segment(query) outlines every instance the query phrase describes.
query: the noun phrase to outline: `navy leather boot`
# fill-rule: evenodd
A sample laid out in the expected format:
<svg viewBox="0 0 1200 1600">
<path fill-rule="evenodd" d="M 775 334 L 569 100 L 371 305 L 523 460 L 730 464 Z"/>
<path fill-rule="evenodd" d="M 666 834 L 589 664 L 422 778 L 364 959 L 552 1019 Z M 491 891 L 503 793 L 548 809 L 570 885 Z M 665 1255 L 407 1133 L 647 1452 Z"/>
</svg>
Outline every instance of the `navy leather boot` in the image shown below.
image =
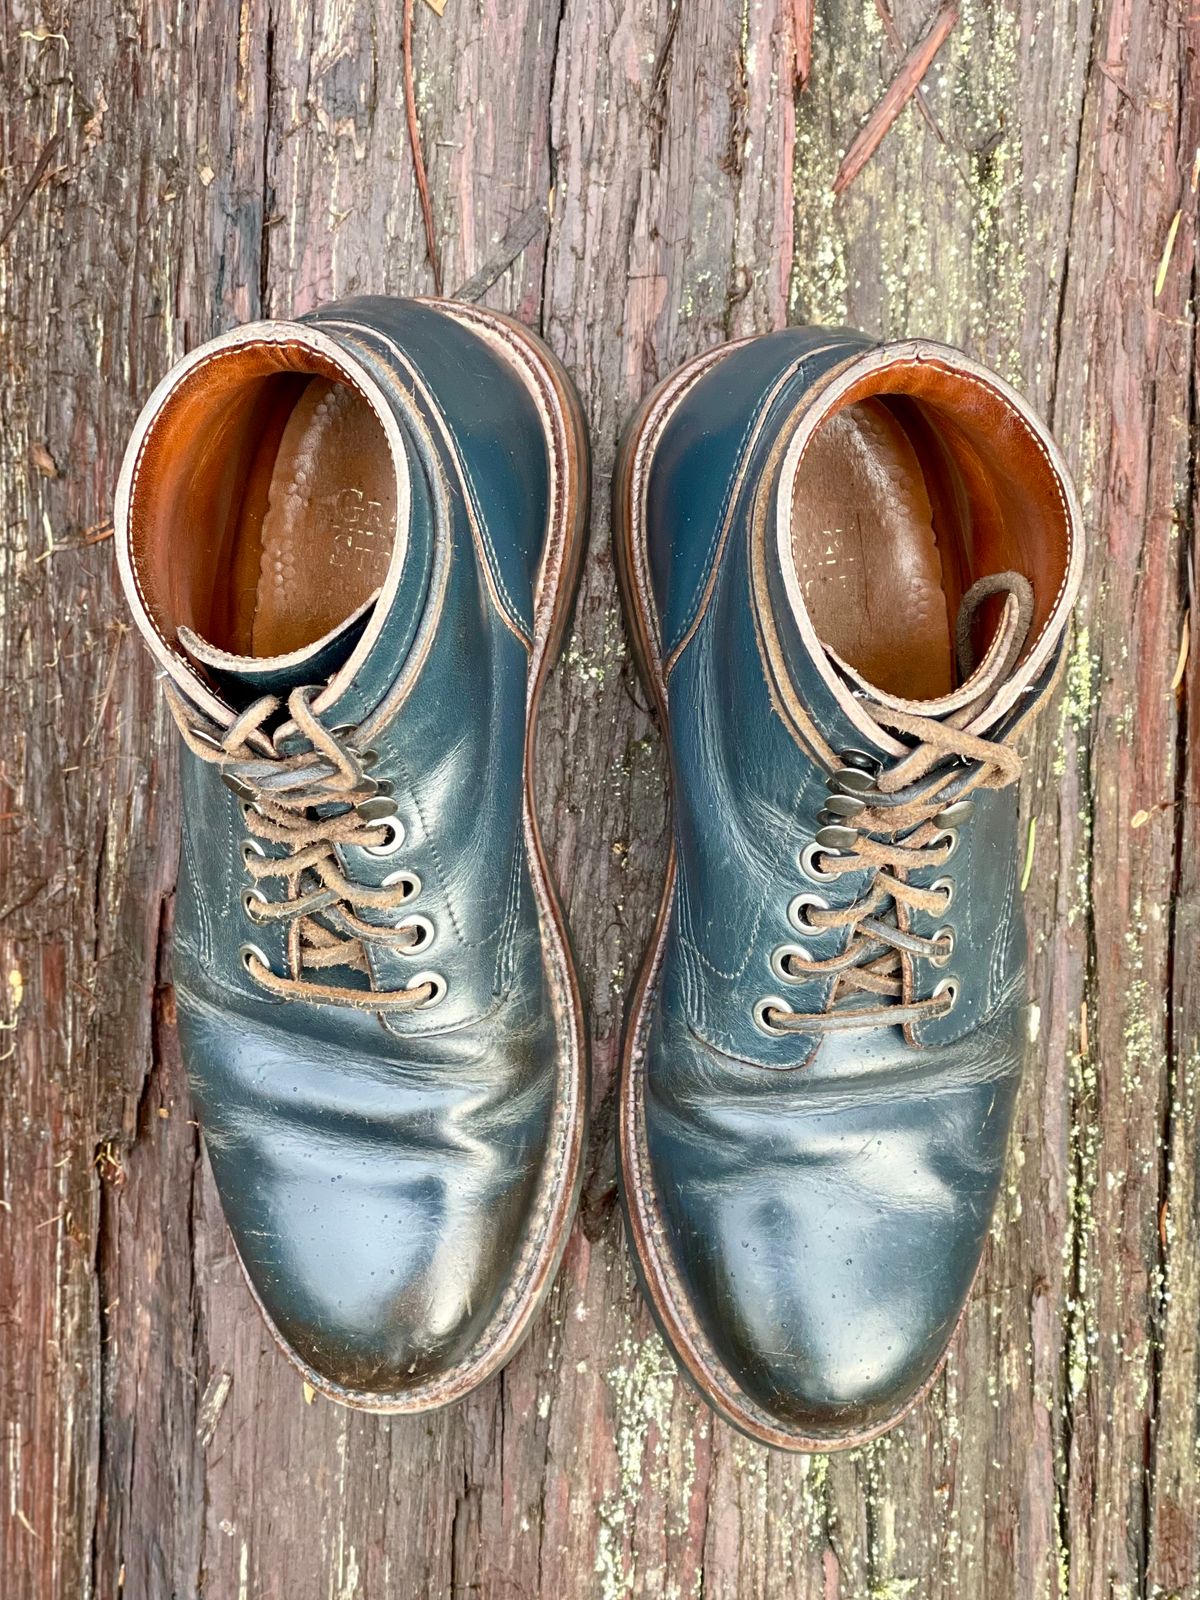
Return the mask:
<svg viewBox="0 0 1200 1600">
<path fill-rule="evenodd" d="M 182 740 L 183 839 L 173 961 L 182 1047 L 217 1185 L 245 1272 L 275 1336 L 315 1387 L 343 1402 L 379 1410 L 419 1410 L 454 1400 L 495 1371 L 514 1351 L 557 1267 L 577 1194 L 586 1100 L 581 1001 L 529 789 L 542 684 L 565 630 L 583 549 L 588 461 L 579 406 L 561 368 L 535 337 L 505 317 L 460 305 L 357 298 L 302 319 L 245 326 L 192 353 L 160 383 L 137 424 L 119 483 L 116 518 L 120 570 L 136 621 L 161 667 Z"/>
<path fill-rule="evenodd" d="M 1013 389 L 954 350 L 922 341 L 881 346 L 851 331 L 796 328 L 719 349 L 692 362 L 652 393 L 627 433 L 615 484 L 617 557 L 635 644 L 670 746 L 675 838 L 658 922 L 632 1002 L 621 1087 L 620 1157 L 627 1222 L 647 1295 L 679 1362 L 725 1418 L 764 1443 L 805 1451 L 862 1442 L 890 1425 L 932 1383 L 970 1292 L 996 1201 L 1026 1038 L 1025 936 L 1018 887 L 1017 740 L 1053 687 L 1082 560 L 1078 514 L 1064 465 L 1047 433 Z"/>
</svg>

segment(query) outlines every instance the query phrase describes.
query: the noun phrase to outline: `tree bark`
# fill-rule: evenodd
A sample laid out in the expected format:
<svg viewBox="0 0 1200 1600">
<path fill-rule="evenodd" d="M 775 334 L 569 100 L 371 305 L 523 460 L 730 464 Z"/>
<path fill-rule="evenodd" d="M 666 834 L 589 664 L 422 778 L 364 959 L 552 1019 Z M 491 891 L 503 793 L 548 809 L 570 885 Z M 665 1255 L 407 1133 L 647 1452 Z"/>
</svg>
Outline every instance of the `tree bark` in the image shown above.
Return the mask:
<svg viewBox="0 0 1200 1600">
<path fill-rule="evenodd" d="M 886 1600 L 1188 1600 L 1200 1593 L 1196 1482 L 1200 1259 L 1196 1068 L 1200 1055 L 1200 684 L 1188 637 L 1197 506 L 1195 248 L 1200 101 L 1196 13 L 1180 0 L 968 0 L 921 86 L 842 195 L 831 192 L 844 154 L 935 15 L 933 0 L 816 5 L 807 75 L 809 8 L 784 0 L 456 0 L 415 8 L 416 99 L 443 275 L 539 329 L 572 370 L 590 414 L 596 458 L 592 543 L 574 630 L 546 703 L 539 796 L 591 1004 L 595 1118 L 580 1218 L 547 1310 L 509 1370 L 455 1410 L 419 1419 L 365 1417 L 310 1399 L 259 1323 L 228 1242 L 180 1072 L 167 967 L 177 832 L 174 732 L 124 611 L 105 528 L 122 451 L 139 404 L 173 360 L 220 329 L 353 293 L 431 290 L 403 96 L 402 7 L 363 0 L 14 0 L 0 20 L 0 457 L 5 509 L 0 558 L 0 1570 L 13 1600 L 390 1597 Z M 990 362 L 1030 394 L 1055 427 L 1081 488 L 1091 554 L 1063 690 L 1040 724 L 1021 794 L 1033 851 L 1027 901 L 1034 998 L 1027 1077 L 989 1257 L 943 1379 L 897 1431 L 867 1449 L 826 1458 L 772 1455 L 718 1423 L 676 1375 L 633 1285 L 615 1203 L 612 1131 L 622 1010 L 658 900 L 669 826 L 663 749 L 628 656 L 609 552 L 608 484 L 619 429 L 644 390 L 688 356 L 727 338 L 805 320 L 945 338 Z"/>
</svg>

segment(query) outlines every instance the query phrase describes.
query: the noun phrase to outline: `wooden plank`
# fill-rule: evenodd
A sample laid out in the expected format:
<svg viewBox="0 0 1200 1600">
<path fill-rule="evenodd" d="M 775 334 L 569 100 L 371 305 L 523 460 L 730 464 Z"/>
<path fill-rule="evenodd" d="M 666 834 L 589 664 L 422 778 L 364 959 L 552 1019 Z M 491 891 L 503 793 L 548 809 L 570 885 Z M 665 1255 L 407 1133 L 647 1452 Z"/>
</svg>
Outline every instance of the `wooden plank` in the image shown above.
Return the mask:
<svg viewBox="0 0 1200 1600">
<path fill-rule="evenodd" d="M 910 104 L 843 196 L 831 192 L 843 156 L 901 59 L 873 4 L 815 7 L 810 68 L 797 82 L 794 0 L 465 5 L 414 7 L 414 87 L 444 275 L 541 328 L 580 383 L 597 449 L 593 543 L 572 639 L 552 689 L 539 770 L 544 809 L 591 1000 L 595 1125 L 580 1221 L 547 1313 L 507 1373 L 457 1410 L 425 1419 L 372 1419 L 312 1402 L 263 1332 L 234 1262 L 186 1103 L 164 967 L 175 828 L 173 744 L 143 653 L 125 629 L 102 526 L 135 406 L 172 359 L 219 328 L 355 291 L 428 292 L 431 285 L 402 97 L 402 8 L 361 1 L 241 0 L 236 15 L 209 0 L 40 8 L 19 0 L 0 21 L 0 273 L 3 535 L 0 545 L 0 1020 L 0 1274 L 1 1570 L 13 1596 L 212 1596 L 748 1597 L 897 1600 L 1190 1595 L 1196 1592 L 1197 1057 L 1196 706 L 1194 652 L 1176 678 L 1195 522 L 1193 313 L 1197 55 L 1181 0 L 970 1 L 922 84 L 931 119 Z M 1079 476 L 1094 552 L 1066 683 L 1030 757 L 1023 804 L 1038 824 L 1028 903 L 1038 1023 L 1009 1175 L 983 1278 L 943 1382 L 896 1434 L 865 1451 L 827 1459 L 774 1457 L 718 1425 L 676 1377 L 633 1287 L 614 1206 L 613 1079 L 622 1007 L 656 905 L 666 839 L 663 754 L 628 660 L 608 552 L 607 485 L 620 426 L 645 388 L 694 351 L 790 317 L 960 342 L 1019 382 L 1051 418 Z M 911 47 L 936 8 L 911 0 L 891 8 L 896 38 Z"/>
</svg>

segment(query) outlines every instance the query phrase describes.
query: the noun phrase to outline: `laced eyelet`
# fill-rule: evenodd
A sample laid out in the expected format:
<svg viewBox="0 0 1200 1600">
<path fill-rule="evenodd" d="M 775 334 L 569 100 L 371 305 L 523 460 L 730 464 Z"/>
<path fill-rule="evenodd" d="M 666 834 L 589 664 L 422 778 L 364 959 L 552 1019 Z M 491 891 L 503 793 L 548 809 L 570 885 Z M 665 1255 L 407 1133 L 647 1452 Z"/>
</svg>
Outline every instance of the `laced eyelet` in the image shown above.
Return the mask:
<svg viewBox="0 0 1200 1600">
<path fill-rule="evenodd" d="M 840 823 L 852 820 L 866 809 L 866 801 L 861 796 L 842 793 L 830 793 L 818 815 L 818 820 L 824 823 Z"/>
<path fill-rule="evenodd" d="M 793 957 L 806 962 L 811 959 L 809 952 L 802 946 L 795 944 L 782 944 L 773 950 L 770 957 L 770 968 L 775 977 L 781 982 L 794 984 L 806 981 L 808 974 L 794 974 L 788 970 L 786 963 L 789 957 Z"/>
<path fill-rule="evenodd" d="M 221 769 L 220 774 L 221 783 L 243 802 L 251 802 L 255 791 L 241 778 L 236 774 Z"/>
<path fill-rule="evenodd" d="M 949 977 L 941 980 L 933 989 L 931 998 L 936 1000 L 945 994 L 949 997 L 945 1011 L 939 1015 L 946 1016 L 955 1008 L 960 991 L 960 984 L 957 978 Z"/>
<path fill-rule="evenodd" d="M 371 795 L 358 802 L 355 806 L 355 813 L 366 822 L 391 822 L 396 819 L 396 810 L 395 803 L 391 796 L 391 785 L 381 781 L 374 789 Z"/>
<path fill-rule="evenodd" d="M 379 757 L 378 752 L 370 748 L 358 752 L 354 747 L 352 742 L 359 729 L 353 725 L 339 725 L 329 729 L 330 733 L 342 743 L 347 745 L 350 752 L 365 771 L 377 764 Z"/>
<path fill-rule="evenodd" d="M 362 847 L 366 854 L 378 858 L 386 858 L 396 853 L 404 843 L 406 835 L 405 828 L 399 817 L 393 814 L 379 820 L 379 826 L 387 828 L 389 835 L 385 842 L 379 845 L 363 845 Z"/>
<path fill-rule="evenodd" d="M 951 926 L 946 925 L 937 929 L 931 939 L 936 943 L 945 943 L 945 948 L 943 954 L 930 955 L 929 959 L 932 965 L 940 968 L 946 966 L 954 953 L 955 943 L 955 932 Z"/>
<path fill-rule="evenodd" d="M 752 1009 L 752 1020 L 758 1030 L 769 1037 L 776 1038 L 783 1037 L 787 1031 L 769 1022 L 767 1015 L 768 1011 L 788 1013 L 791 1009 L 784 1000 L 776 996 L 767 996 L 760 999 Z"/>
<path fill-rule="evenodd" d="M 946 830 L 956 829 L 970 819 L 974 813 L 975 807 L 974 802 L 969 799 L 963 799 L 952 803 L 937 814 L 933 819 L 936 825 Z"/>
<path fill-rule="evenodd" d="M 859 839 L 859 831 L 843 822 L 823 825 L 815 837 L 815 843 L 823 851 L 831 851 L 835 854 L 853 850 Z"/>
<path fill-rule="evenodd" d="M 388 875 L 382 880 L 381 887 L 389 888 L 402 884 L 406 886 L 405 900 L 411 900 L 421 893 L 422 881 L 418 874 L 409 870 L 399 870 Z"/>
<path fill-rule="evenodd" d="M 239 803 L 239 807 L 242 818 L 245 823 L 249 824 L 252 815 L 262 816 L 264 814 L 258 806 L 252 802 L 242 799 Z"/>
<path fill-rule="evenodd" d="M 939 845 L 944 841 L 948 841 L 950 847 L 942 863 L 944 864 L 953 858 L 959 848 L 960 836 L 957 829 L 941 829 L 930 842 L 930 849 Z"/>
<path fill-rule="evenodd" d="M 816 856 L 821 855 L 836 855 L 837 851 L 832 851 L 820 846 L 815 841 L 805 847 L 799 856 L 799 865 L 801 872 L 811 881 L 821 883 L 836 881 L 837 874 L 824 872 L 816 865 Z"/>
<path fill-rule="evenodd" d="M 817 937 L 826 931 L 811 924 L 803 915 L 803 911 L 806 906 L 829 910 L 829 902 L 822 896 L 811 893 L 799 893 L 789 903 L 787 914 L 789 923 L 797 932 Z"/>
<path fill-rule="evenodd" d="M 271 964 L 265 952 L 259 947 L 252 943 L 243 943 L 239 950 L 239 958 L 244 969 L 253 976 L 250 961 L 255 958 L 266 970 L 271 970 Z"/>
<path fill-rule="evenodd" d="M 876 781 L 873 775 L 860 769 L 849 767 L 841 767 L 831 772 L 826 781 L 826 787 L 833 793 L 840 793 L 861 796 L 873 793 L 876 788 Z"/>
<path fill-rule="evenodd" d="M 883 763 L 879 757 L 855 748 L 849 748 L 839 752 L 839 759 L 846 766 L 855 768 L 876 775 L 881 772 Z"/>
<path fill-rule="evenodd" d="M 400 952 L 407 957 L 425 951 L 433 942 L 436 936 L 436 931 L 432 922 L 424 915 L 416 914 L 395 925 L 396 931 L 411 930 L 420 936 L 417 941 Z"/>
<path fill-rule="evenodd" d="M 433 991 L 429 998 L 419 1003 L 414 1009 L 429 1009 L 441 1003 L 448 991 L 447 980 L 440 974 L 433 971 L 423 971 L 414 975 L 409 981 L 408 988 L 415 989 L 427 984 L 431 986 Z"/>
<path fill-rule="evenodd" d="M 945 898 L 942 908 L 943 911 L 948 911 L 953 903 L 955 891 L 954 881 L 948 877 L 939 877 L 929 885 L 930 890 L 944 892 Z"/>
<path fill-rule="evenodd" d="M 254 908 L 257 905 L 268 905 L 269 901 L 266 896 L 256 888 L 250 887 L 242 890 L 241 897 L 241 902 L 244 913 L 252 922 L 261 923 L 263 919 L 257 914 Z"/>
<path fill-rule="evenodd" d="M 247 838 L 242 841 L 241 850 L 243 863 L 248 866 L 253 858 L 265 859 L 267 854 L 263 846 L 255 839 Z"/>
</svg>

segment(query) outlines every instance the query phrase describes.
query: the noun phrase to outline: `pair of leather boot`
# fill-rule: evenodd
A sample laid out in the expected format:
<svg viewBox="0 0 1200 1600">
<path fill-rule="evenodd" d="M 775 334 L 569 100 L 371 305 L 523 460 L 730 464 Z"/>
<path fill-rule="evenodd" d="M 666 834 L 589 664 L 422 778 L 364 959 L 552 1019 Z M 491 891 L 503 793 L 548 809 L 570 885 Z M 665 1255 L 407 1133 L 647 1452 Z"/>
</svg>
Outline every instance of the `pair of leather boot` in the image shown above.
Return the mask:
<svg viewBox="0 0 1200 1600">
<path fill-rule="evenodd" d="M 588 1099 L 584 1010 L 530 787 L 542 689 L 566 630 L 585 545 L 589 492 L 586 429 L 570 380 L 535 335 L 501 314 L 447 302 L 363 298 L 230 333 L 195 351 L 163 379 L 138 421 L 117 489 L 117 548 L 127 599 L 159 666 L 185 746 L 174 971 L 183 1052 L 221 1199 L 247 1278 L 273 1334 L 315 1389 L 362 1408 L 413 1412 L 460 1398 L 513 1355 L 556 1272 L 578 1192 Z M 724 1417 L 763 1442 L 800 1450 L 858 1442 L 890 1424 L 932 1381 L 966 1301 L 995 1204 L 1023 1053 L 1026 957 L 1017 881 L 1016 740 L 1052 687 L 1082 563 L 1078 516 L 1063 462 L 1043 427 L 1009 386 L 955 351 L 923 341 L 883 345 L 846 330 L 794 328 L 710 351 L 658 386 L 626 431 L 615 480 L 615 545 L 629 628 L 671 752 L 675 834 L 659 916 L 632 1003 L 620 1087 L 620 1172 L 628 1229 L 648 1301 L 679 1362 Z"/>
</svg>

